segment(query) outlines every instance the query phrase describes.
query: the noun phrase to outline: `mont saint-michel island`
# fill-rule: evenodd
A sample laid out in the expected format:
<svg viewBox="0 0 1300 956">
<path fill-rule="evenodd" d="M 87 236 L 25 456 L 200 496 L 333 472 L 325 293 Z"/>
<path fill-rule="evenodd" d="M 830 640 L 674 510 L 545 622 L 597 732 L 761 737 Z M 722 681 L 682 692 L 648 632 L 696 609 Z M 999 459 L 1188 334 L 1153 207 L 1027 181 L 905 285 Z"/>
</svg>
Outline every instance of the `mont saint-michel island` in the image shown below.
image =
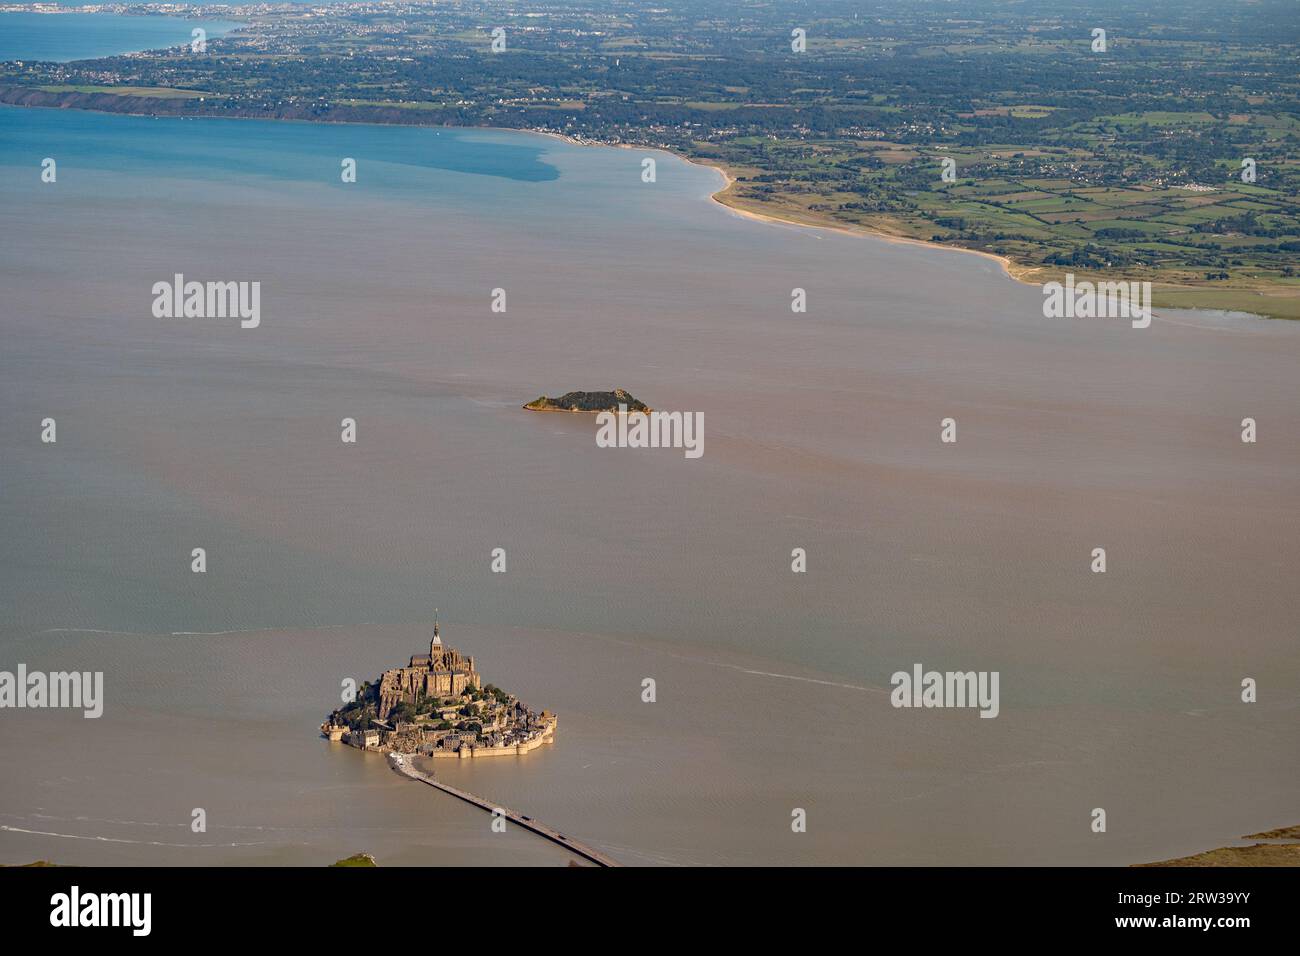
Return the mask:
<svg viewBox="0 0 1300 956">
<path fill-rule="evenodd" d="M 473 658 L 443 644 L 436 621 L 428 654 L 411 655 L 408 666 L 385 670 L 377 682 L 365 682 L 354 700 L 331 714 L 320 731 L 332 741 L 343 741 L 364 750 L 435 757 L 469 758 L 525 754 L 553 740 L 558 720 L 554 713 L 532 711 L 515 696 L 493 685 L 483 684 Z"/>
</svg>

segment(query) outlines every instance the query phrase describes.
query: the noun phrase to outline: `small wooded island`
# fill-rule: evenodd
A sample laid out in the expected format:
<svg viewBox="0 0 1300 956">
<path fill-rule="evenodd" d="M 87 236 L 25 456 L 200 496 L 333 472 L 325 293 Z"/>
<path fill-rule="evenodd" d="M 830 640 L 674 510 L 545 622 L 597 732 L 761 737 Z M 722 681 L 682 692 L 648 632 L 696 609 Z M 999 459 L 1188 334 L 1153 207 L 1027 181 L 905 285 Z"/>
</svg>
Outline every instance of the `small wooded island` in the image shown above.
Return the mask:
<svg viewBox="0 0 1300 956">
<path fill-rule="evenodd" d="M 557 398 L 541 397 L 523 406 L 524 409 L 540 411 L 562 411 L 596 413 L 608 411 L 618 413 L 620 405 L 625 406 L 628 412 L 638 412 L 649 413 L 651 409 L 624 390 L 617 388 L 611 391 L 574 391 L 566 393 Z"/>
</svg>

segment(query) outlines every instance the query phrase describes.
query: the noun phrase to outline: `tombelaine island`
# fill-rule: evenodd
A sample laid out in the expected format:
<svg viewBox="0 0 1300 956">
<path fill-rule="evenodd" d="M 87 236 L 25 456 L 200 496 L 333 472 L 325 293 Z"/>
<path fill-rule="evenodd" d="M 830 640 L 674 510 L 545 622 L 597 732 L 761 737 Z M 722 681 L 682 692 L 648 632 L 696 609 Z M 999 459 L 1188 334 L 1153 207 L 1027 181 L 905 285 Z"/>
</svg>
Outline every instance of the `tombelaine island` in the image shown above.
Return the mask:
<svg viewBox="0 0 1300 956">
<path fill-rule="evenodd" d="M 320 729 L 330 740 L 342 740 L 360 749 L 391 753 L 460 758 L 524 754 L 553 741 L 558 719 L 553 713 L 532 711 L 514 696 L 491 684 L 483 685 L 473 658 L 443 644 L 436 621 L 428 655 L 412 655 L 407 666 L 385 670 L 377 683 L 364 683 L 354 701 L 333 712 Z"/>
<path fill-rule="evenodd" d="M 605 411 L 618 412 L 621 404 L 630 412 L 651 412 L 650 408 L 623 389 L 616 388 L 611 391 L 571 391 L 557 398 L 542 396 L 522 407 L 526 409 L 538 411 L 563 411 L 597 413 Z"/>
</svg>

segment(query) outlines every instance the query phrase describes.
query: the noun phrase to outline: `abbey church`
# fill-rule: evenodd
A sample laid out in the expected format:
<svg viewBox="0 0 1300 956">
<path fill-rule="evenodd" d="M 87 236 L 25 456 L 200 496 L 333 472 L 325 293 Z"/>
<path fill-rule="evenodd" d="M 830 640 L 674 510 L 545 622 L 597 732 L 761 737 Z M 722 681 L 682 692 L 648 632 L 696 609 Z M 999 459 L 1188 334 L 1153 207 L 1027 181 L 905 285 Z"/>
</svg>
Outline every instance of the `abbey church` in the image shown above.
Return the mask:
<svg viewBox="0 0 1300 956">
<path fill-rule="evenodd" d="M 455 649 L 442 644 L 436 621 L 428 655 L 413 655 L 408 666 L 382 672 L 379 690 L 379 718 L 386 721 L 391 710 L 401 702 L 415 705 L 417 696 L 447 697 L 460 695 L 466 687 L 481 688 L 481 678 L 475 669 L 473 656 L 465 658 Z"/>
</svg>

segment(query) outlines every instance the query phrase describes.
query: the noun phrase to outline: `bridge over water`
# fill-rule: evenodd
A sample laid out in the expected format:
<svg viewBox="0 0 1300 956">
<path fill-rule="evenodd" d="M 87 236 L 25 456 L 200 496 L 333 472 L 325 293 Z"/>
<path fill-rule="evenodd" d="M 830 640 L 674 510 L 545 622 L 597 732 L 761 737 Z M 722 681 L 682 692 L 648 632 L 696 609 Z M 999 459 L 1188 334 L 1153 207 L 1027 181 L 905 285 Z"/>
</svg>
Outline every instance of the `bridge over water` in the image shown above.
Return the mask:
<svg viewBox="0 0 1300 956">
<path fill-rule="evenodd" d="M 520 813 L 494 803 L 476 795 L 441 782 L 430 775 L 417 770 L 401 755 L 394 754 L 389 757 L 390 766 L 397 772 L 409 778 L 433 787 L 480 808 L 491 814 L 499 810 L 508 820 L 561 846 L 579 856 L 599 866 L 616 867 L 622 865 L 601 852 L 563 834 L 553 828 Z"/>
</svg>

